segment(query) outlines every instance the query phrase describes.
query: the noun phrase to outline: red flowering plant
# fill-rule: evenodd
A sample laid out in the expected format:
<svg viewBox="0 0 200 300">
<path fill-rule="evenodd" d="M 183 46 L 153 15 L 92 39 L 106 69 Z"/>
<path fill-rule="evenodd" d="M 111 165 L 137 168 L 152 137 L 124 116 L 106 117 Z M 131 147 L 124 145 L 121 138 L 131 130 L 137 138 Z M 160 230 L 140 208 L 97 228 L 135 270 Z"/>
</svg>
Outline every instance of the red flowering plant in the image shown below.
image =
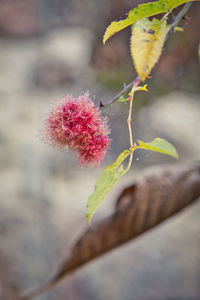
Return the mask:
<svg viewBox="0 0 200 300">
<path fill-rule="evenodd" d="M 45 121 L 45 127 L 43 133 L 44 138 L 50 145 L 62 148 L 68 146 L 71 150 L 75 151 L 79 159 L 80 165 L 94 164 L 97 168 L 105 156 L 107 150 L 106 149 L 110 143 L 109 132 L 110 132 L 107 121 L 107 118 L 102 116 L 98 107 L 96 107 L 90 97 L 89 92 L 84 93 L 77 98 L 73 98 L 72 96 L 66 96 L 64 100 L 56 105 L 51 111 Z"/>
<path fill-rule="evenodd" d="M 97 181 L 94 192 L 89 197 L 87 205 L 87 221 L 90 222 L 92 216 L 108 193 L 117 182 L 130 168 L 132 164 L 133 152 L 138 149 L 144 149 L 163 153 L 178 158 L 177 150 L 168 142 L 161 138 L 156 138 L 150 143 L 139 141 L 141 140 L 133 141 L 131 122 L 133 98 L 136 91 L 142 90 L 147 91 L 147 85 L 139 86 L 139 84 L 149 78 L 150 73 L 160 56 L 165 42 L 170 33 L 175 30 L 182 31 L 177 25 L 186 13 L 191 5 L 188 0 L 160 0 L 139 5 L 130 11 L 126 19 L 112 22 L 108 27 L 104 35 L 103 42 L 119 31 L 131 25 L 132 35 L 131 33 L 130 47 L 131 55 L 138 75 L 137 78 L 127 85 L 112 99 L 106 103 L 100 102 L 100 108 L 96 107 L 92 100 L 88 92 L 76 98 L 68 95 L 63 101 L 54 106 L 46 119 L 43 134 L 44 139 L 52 146 L 67 147 L 72 150 L 77 154 L 80 165 L 93 165 L 97 167 L 102 161 L 110 144 L 108 120 L 102 115 L 101 111 L 107 109 L 110 105 L 119 101 L 129 103 L 129 111 L 127 120 L 130 143 L 129 147 L 121 153 L 113 164 L 105 168 Z M 167 25 L 167 19 L 172 10 L 183 3 L 187 3 L 174 18 L 171 24 Z M 151 20 L 148 18 L 157 14 L 164 14 L 161 19 L 155 18 Z M 124 168 L 124 161 L 128 159 L 127 166 Z"/>
</svg>

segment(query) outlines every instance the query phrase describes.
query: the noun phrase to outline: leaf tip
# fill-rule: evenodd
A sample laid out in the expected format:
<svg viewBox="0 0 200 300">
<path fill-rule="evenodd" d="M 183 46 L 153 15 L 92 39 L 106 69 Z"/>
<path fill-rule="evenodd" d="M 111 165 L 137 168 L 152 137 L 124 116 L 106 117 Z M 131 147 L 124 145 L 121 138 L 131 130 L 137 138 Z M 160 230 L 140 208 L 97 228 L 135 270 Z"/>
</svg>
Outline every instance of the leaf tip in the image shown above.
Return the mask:
<svg viewBox="0 0 200 300">
<path fill-rule="evenodd" d="M 106 41 L 113 35 L 116 33 L 112 30 L 112 24 L 115 22 L 112 22 L 107 28 L 103 36 L 103 43 L 105 46 Z"/>
<path fill-rule="evenodd" d="M 89 203 L 87 203 L 86 210 L 86 220 L 88 225 L 92 224 L 91 223 L 91 220 L 94 213 L 93 211 L 92 213 Z"/>
<path fill-rule="evenodd" d="M 91 225 L 91 221 L 93 216 L 95 212 L 96 211 L 92 212 L 89 208 L 87 204 L 86 216 L 86 220 L 88 225 Z"/>
<path fill-rule="evenodd" d="M 174 157 L 178 160 L 179 159 L 179 155 L 176 149 L 175 150 Z"/>
<path fill-rule="evenodd" d="M 89 214 L 87 214 L 86 217 L 87 224 L 90 225 L 91 224 L 91 220 L 92 216 Z"/>
</svg>

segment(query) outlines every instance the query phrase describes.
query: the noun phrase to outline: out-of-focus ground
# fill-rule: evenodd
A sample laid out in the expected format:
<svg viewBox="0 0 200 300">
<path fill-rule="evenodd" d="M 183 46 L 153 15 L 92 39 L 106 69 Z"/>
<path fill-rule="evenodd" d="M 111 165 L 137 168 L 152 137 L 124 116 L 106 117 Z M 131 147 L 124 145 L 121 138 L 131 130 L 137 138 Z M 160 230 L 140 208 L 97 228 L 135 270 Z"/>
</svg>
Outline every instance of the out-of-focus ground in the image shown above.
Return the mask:
<svg viewBox="0 0 200 300">
<path fill-rule="evenodd" d="M 43 283 L 53 275 L 66 257 L 71 245 L 86 227 L 85 214 L 85 207 L 88 195 L 92 192 L 96 180 L 104 167 L 112 162 L 116 157 L 128 144 L 128 135 L 126 122 L 128 105 L 120 103 L 111 107 L 106 113 L 110 119 L 112 146 L 100 169 L 80 168 L 72 152 L 52 149 L 40 141 L 38 130 L 43 126 L 43 120 L 51 105 L 67 94 L 77 95 L 87 89 L 95 96 L 96 103 L 108 100 L 120 90 L 124 82 L 128 83 L 136 76 L 129 54 L 128 41 L 131 30 L 127 29 L 113 37 L 104 47 L 101 42 L 103 33 L 109 22 L 122 16 L 137 3 L 133 1 L 40 0 L 36 1 L 16 0 L 5 0 L 0 2 L 0 300 L 11 300 L 25 291 L 31 290 Z M 198 202 L 153 231 L 93 262 L 68 278 L 51 291 L 37 298 L 43 300 L 90 300 L 114 299 L 147 300 L 200 300 L 200 246 L 199 221 L 200 207 Z M 182 22 L 185 32 L 173 34 L 168 40 L 162 57 L 152 74 L 153 78 L 148 81 L 149 92 L 135 94 L 134 136 L 148 142 L 158 136 L 168 139 L 177 147 L 180 155 L 180 163 L 194 163 L 200 161 L 200 100 L 200 71 L 197 54 L 200 22 L 200 4 L 194 3 L 188 15 L 189 19 Z M 174 159 L 149 152 L 136 152 L 133 169 L 121 181 L 101 207 L 94 219 L 99 219 L 112 211 L 114 199 L 123 188 L 133 181 L 138 172 L 151 164 L 176 163 Z"/>
</svg>

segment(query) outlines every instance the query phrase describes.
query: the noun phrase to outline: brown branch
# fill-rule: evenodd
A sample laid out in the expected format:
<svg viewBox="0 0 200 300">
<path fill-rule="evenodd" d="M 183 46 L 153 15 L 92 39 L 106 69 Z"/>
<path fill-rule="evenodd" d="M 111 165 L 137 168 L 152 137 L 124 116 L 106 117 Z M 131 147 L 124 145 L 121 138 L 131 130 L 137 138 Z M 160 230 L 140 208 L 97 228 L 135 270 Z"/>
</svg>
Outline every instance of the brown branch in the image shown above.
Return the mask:
<svg viewBox="0 0 200 300">
<path fill-rule="evenodd" d="M 116 210 L 110 217 L 104 219 L 99 223 L 86 230 L 72 248 L 71 253 L 67 259 L 62 265 L 56 276 L 44 286 L 25 297 L 19 300 L 29 300 L 54 286 L 63 278 L 69 275 L 86 263 L 131 240 L 159 224 L 180 211 L 200 197 L 200 166 L 194 167 L 169 166 L 161 167 L 148 168 L 133 184 L 122 192 L 121 196 L 117 199 Z"/>
<path fill-rule="evenodd" d="M 103 110 L 107 108 L 117 101 L 120 96 L 127 90 L 131 88 L 134 84 L 140 77 L 138 76 L 139 77 L 135 77 L 137 78 L 132 81 L 132 82 L 125 86 L 124 87 L 120 92 L 111 99 L 109 100 L 104 104 L 101 102 L 100 103 L 100 108 Z"/>
</svg>

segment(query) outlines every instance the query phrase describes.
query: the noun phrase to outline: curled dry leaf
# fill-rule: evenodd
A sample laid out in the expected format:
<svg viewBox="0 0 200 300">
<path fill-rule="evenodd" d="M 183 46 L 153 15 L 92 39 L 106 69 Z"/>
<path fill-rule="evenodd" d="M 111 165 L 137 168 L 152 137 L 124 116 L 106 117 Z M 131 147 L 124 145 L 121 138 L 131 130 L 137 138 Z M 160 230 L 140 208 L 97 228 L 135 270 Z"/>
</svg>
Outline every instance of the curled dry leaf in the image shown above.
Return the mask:
<svg viewBox="0 0 200 300">
<path fill-rule="evenodd" d="M 200 197 L 200 166 L 193 167 L 183 166 L 162 166 L 147 169 L 131 186 L 125 189 L 117 200 L 115 212 L 110 216 L 104 219 L 99 223 L 87 229 L 72 248 L 71 253 L 60 269 L 56 276 L 44 286 L 25 297 L 19 300 L 28 300 L 51 288 L 63 278 L 79 268 L 86 263 L 127 242 L 150 229 L 178 212 L 196 200 Z"/>
</svg>

